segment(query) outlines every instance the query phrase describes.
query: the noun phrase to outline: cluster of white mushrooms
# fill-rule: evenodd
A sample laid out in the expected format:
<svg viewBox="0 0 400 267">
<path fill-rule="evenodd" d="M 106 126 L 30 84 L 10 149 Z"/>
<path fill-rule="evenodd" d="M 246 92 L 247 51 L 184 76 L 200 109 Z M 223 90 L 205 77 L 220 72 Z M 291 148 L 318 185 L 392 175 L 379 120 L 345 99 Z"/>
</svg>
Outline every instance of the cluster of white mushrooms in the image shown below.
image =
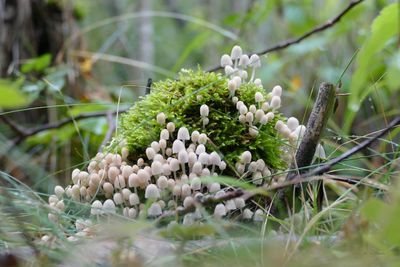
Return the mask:
<svg viewBox="0 0 400 267">
<path fill-rule="evenodd" d="M 258 55 L 254 54 L 250 56 L 244 54 L 241 47 L 236 45 L 231 49 L 231 55 L 225 54 L 220 58 L 221 65 L 224 69 L 225 73 L 229 78 L 227 86 L 234 104 L 239 112 L 239 122 L 249 125 L 249 134 L 254 137 L 257 136 L 261 127 L 274 119 L 275 113 L 281 106 L 282 87 L 278 85 L 274 86 L 271 92 L 267 94 L 266 100 L 261 92 L 256 92 L 254 96 L 255 103 L 247 107 L 235 94 L 236 91 L 244 82 L 253 83 L 262 89 L 263 87 L 260 79 L 255 77 L 255 69 L 261 67 L 260 59 Z M 294 117 L 289 117 L 286 124 L 279 119 L 276 123 L 275 128 L 283 138 L 289 140 L 290 144 L 297 148 L 302 137 L 304 136 L 306 128 L 304 125 L 300 125 L 298 120 Z M 315 155 L 315 157 L 325 159 L 326 157 L 322 145 L 318 144 Z M 250 78 L 247 82 L 248 75 L 247 68 L 251 68 L 252 72 Z"/>
<path fill-rule="evenodd" d="M 149 218 L 156 218 L 171 211 L 188 207 L 194 205 L 196 199 L 200 199 L 204 195 L 211 195 L 217 197 L 223 196 L 226 192 L 218 181 L 218 174 L 223 172 L 227 166 L 216 151 L 207 154 L 206 146 L 208 139 L 207 134 L 194 131 L 190 134 L 187 128 L 181 127 L 176 131 L 174 123 L 168 122 L 165 126 L 165 115 L 161 112 L 157 117 L 157 121 L 166 127 L 161 131 L 159 140 L 152 142 L 145 152 L 146 158 L 139 158 L 135 164 L 129 164 L 128 159 L 129 152 L 124 143 L 120 143 L 122 153 L 99 153 L 91 160 L 86 171 L 75 169 L 72 173 L 72 180 L 73 184 L 66 187 L 56 186 L 54 192 L 49 198 L 49 204 L 53 208 L 48 217 L 56 223 L 58 219 L 57 214 L 65 210 L 64 197 L 80 203 L 90 203 L 91 207 L 90 213 L 92 218 L 104 217 L 116 213 L 120 213 L 124 216 L 134 219 L 141 216 Z M 261 220 L 263 212 L 261 209 L 253 213 L 246 205 L 242 198 L 237 198 L 215 205 L 213 215 L 217 218 L 221 218 L 234 211 L 239 211 L 243 219 Z M 202 218 L 203 214 L 198 210 L 194 212 L 186 214 L 183 219 L 183 224 L 190 224 Z M 263 161 L 259 159 L 257 169 L 264 174 L 271 174 Z M 252 166 L 247 157 L 242 156 L 243 166 L 248 163 L 251 170 Z M 202 177 L 217 177 L 211 182 Z M 83 228 L 77 225 L 77 230 Z M 251 152 L 244 152 L 245 156 Z M 75 240 L 75 236 L 70 239 Z"/>
<path fill-rule="evenodd" d="M 255 69 L 261 66 L 259 55 L 254 54 L 250 56 L 243 54 L 241 46 L 234 46 L 231 52 L 231 55 L 225 54 L 221 57 L 221 66 L 225 69 L 225 73 L 229 78 L 228 85 L 227 85 L 233 104 L 235 104 L 239 114 L 239 120 L 240 122 L 249 126 L 249 134 L 253 137 L 257 136 L 261 127 L 274 119 L 275 113 L 281 105 L 281 99 L 282 89 L 279 85 L 274 87 L 271 93 L 267 94 L 267 99 L 264 99 L 264 95 L 260 92 L 256 92 L 254 96 L 255 103 L 247 107 L 235 94 L 236 90 L 240 87 L 242 83 L 245 83 L 248 77 L 247 69 L 252 67 L 252 73 L 248 83 L 253 83 L 259 87 L 261 92 L 263 88 L 260 78 L 255 79 Z"/>
<path fill-rule="evenodd" d="M 215 151 L 208 153 L 205 146 L 209 140 L 206 134 L 194 130 L 191 134 L 186 127 L 176 128 L 173 122 L 166 122 L 165 113 L 159 113 L 156 117 L 157 123 L 164 126 L 159 135 L 159 139 L 152 142 L 145 151 L 146 158 L 140 158 L 134 163 L 128 161 L 129 151 L 125 141 L 120 142 L 118 149 L 121 153 L 98 153 L 90 162 L 86 171 L 75 169 L 72 173 L 72 184 L 66 187 L 56 186 L 54 192 L 49 198 L 50 212 L 48 218 L 57 223 L 59 216 L 66 208 L 65 199 L 90 204 L 90 218 L 95 220 L 117 213 L 129 218 L 157 218 L 178 209 L 183 209 L 193 206 L 197 200 L 206 195 L 220 197 L 226 194 L 226 189 L 218 181 L 218 177 L 227 167 L 220 154 Z M 262 126 L 273 121 L 277 110 L 281 105 L 282 88 L 276 85 L 265 98 L 260 78 L 255 79 L 255 69 L 261 66 L 258 55 L 246 56 L 239 46 L 234 46 L 230 56 L 226 54 L 221 57 L 221 65 L 229 79 L 227 86 L 230 93 L 230 99 L 238 111 L 238 121 L 249 126 L 249 134 L 256 138 Z M 248 151 L 244 151 L 233 168 L 244 178 L 249 176 L 253 184 L 260 185 L 270 182 L 274 183 L 278 180 L 271 179 L 272 173 L 263 159 L 252 159 L 252 154 Z M 251 210 L 242 198 L 236 198 L 214 205 L 213 212 L 214 218 L 221 218 L 233 213 L 245 220 L 263 221 L 265 212 L 261 209 Z M 285 122 L 278 120 L 274 126 L 279 135 L 293 144 L 298 144 L 305 132 L 305 126 L 300 124 L 296 118 L 292 117 Z M 261 90 L 254 95 L 254 103 L 248 107 L 235 95 L 236 90 L 246 81 L 257 85 Z M 82 235 L 88 235 L 92 220 L 76 220 L 77 234 L 69 237 L 72 242 Z M 206 214 L 197 208 L 194 212 L 186 214 L 183 219 L 182 224 L 191 224 L 202 219 Z M 204 132 L 209 122 L 209 107 L 205 103 L 199 108 Z M 322 146 L 318 145 L 316 156 L 321 158 L 325 156 Z M 249 80 L 247 71 L 248 67 L 252 72 Z M 203 177 L 215 177 L 207 180 Z"/>
</svg>

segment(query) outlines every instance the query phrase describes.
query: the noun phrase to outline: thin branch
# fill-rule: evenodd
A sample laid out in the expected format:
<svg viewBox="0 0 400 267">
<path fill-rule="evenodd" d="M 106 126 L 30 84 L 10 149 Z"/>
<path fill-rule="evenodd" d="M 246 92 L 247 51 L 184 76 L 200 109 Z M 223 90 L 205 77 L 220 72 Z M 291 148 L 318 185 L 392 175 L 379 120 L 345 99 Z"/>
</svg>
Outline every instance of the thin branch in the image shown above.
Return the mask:
<svg viewBox="0 0 400 267">
<path fill-rule="evenodd" d="M 110 123 L 112 117 L 113 116 L 127 111 L 131 108 L 129 107 L 113 111 L 108 110 L 95 112 L 84 113 L 74 117 L 65 118 L 58 121 L 41 125 L 31 129 L 24 128 L 20 127 L 10 120 L 4 116 L 0 116 L 0 120 L 1 119 L 13 129 L 18 135 L 13 141 L 14 144 L 18 144 L 27 138 L 36 134 L 43 131 L 59 128 L 67 124 L 80 120 L 91 118 L 107 116 Z M 146 92 L 150 92 L 152 84 L 152 80 L 150 77 L 147 82 L 146 88 Z M 108 142 L 112 135 L 112 131 L 110 136 L 108 132 L 107 133 L 104 141 Z M 111 123 L 110 125 L 110 129 L 115 127 L 111 127 Z"/>
<path fill-rule="evenodd" d="M 59 128 L 74 121 L 76 121 L 90 118 L 101 117 L 107 116 L 107 114 L 116 115 L 117 113 L 121 113 L 125 112 L 130 109 L 129 108 L 126 108 L 122 109 L 118 110 L 120 111 L 114 110 L 116 111 L 103 111 L 84 113 L 74 117 L 65 118 L 55 122 L 42 125 L 36 127 L 31 129 L 25 129 L 22 131 L 22 135 L 14 140 L 15 145 L 20 143 L 27 138 L 36 134 L 43 131 Z"/>
<path fill-rule="evenodd" d="M 323 31 L 330 28 L 340 21 L 342 17 L 343 17 L 351 10 L 365 0 L 352 0 L 349 4 L 345 9 L 336 16 L 323 24 L 318 26 L 315 28 L 307 32 L 301 36 L 297 38 L 288 39 L 277 44 L 264 50 L 249 54 L 254 54 L 263 55 L 267 53 L 284 49 L 292 45 L 297 44 L 311 36 L 315 34 Z M 216 66 L 208 70 L 208 72 L 216 71 L 222 68 L 221 66 Z"/>
<path fill-rule="evenodd" d="M 237 189 L 237 190 L 226 192 L 223 196 L 219 197 L 215 197 L 211 195 L 205 196 L 199 199 L 195 199 L 194 203 L 185 208 L 179 208 L 173 211 L 165 213 L 160 218 L 159 216 L 158 221 L 160 221 L 165 218 L 169 217 L 178 216 L 183 216 L 196 210 L 196 207 L 203 206 L 205 206 L 213 204 L 218 203 L 240 197 L 244 196 L 245 194 L 249 194 L 249 192 L 247 192 L 241 189 Z"/>
<path fill-rule="evenodd" d="M 392 129 L 400 124 L 400 116 L 392 121 L 388 126 L 373 137 L 363 142 L 337 157 L 329 161 L 323 165 L 308 172 L 294 177 L 290 180 L 285 181 L 274 186 L 264 186 L 250 192 L 239 189 L 225 193 L 222 197 L 207 196 L 201 199 L 195 200 L 195 203 L 185 208 L 178 209 L 165 214 L 159 217 L 159 221 L 167 217 L 182 216 L 195 211 L 197 206 L 205 206 L 218 203 L 240 197 L 246 200 L 258 194 L 264 194 L 276 190 L 278 190 L 302 183 L 321 180 L 326 178 L 319 176 L 329 171 L 332 167 L 345 159 L 369 146 L 373 142 L 380 138 Z M 328 179 L 346 182 L 351 184 L 355 184 L 360 181 L 352 179 L 330 176 Z M 381 188 L 385 190 L 388 188 Z"/>
<path fill-rule="evenodd" d="M 19 126 L 13 121 L 8 118 L 9 117 L 4 116 L 0 116 L 0 119 L 4 121 L 18 136 L 22 136 L 24 135 L 26 130 L 23 128 Z"/>
<path fill-rule="evenodd" d="M 153 81 L 151 80 L 153 79 L 149 78 L 148 79 L 146 87 L 145 94 L 146 95 L 150 94 L 151 90 L 151 86 Z"/>
<path fill-rule="evenodd" d="M 392 120 L 388 126 L 380 131 L 380 132 L 371 138 L 367 140 L 366 140 L 358 145 L 347 151 L 341 155 L 327 162 L 321 166 L 297 177 L 303 178 L 318 175 L 320 175 L 329 171 L 333 166 L 346 159 L 352 155 L 364 149 L 370 145 L 372 143 L 380 138 L 388 132 L 397 126 L 400 125 L 400 116 Z"/>
</svg>

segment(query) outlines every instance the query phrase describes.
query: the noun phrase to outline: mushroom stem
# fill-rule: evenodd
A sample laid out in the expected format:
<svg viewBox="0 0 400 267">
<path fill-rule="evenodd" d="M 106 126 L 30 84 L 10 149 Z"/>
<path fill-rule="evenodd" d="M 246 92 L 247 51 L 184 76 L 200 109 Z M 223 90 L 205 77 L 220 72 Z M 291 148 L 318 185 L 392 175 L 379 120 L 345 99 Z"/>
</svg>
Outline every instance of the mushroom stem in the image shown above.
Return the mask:
<svg viewBox="0 0 400 267">
<path fill-rule="evenodd" d="M 215 170 L 215 164 L 212 164 L 211 171 L 212 176 L 213 175 Z"/>
<path fill-rule="evenodd" d="M 250 79 L 249 82 L 252 82 L 254 78 L 255 74 L 255 68 L 257 67 L 252 67 L 252 74 Z"/>
<path fill-rule="evenodd" d="M 187 174 L 186 173 L 185 163 L 181 163 L 182 170 L 183 174 Z"/>
</svg>

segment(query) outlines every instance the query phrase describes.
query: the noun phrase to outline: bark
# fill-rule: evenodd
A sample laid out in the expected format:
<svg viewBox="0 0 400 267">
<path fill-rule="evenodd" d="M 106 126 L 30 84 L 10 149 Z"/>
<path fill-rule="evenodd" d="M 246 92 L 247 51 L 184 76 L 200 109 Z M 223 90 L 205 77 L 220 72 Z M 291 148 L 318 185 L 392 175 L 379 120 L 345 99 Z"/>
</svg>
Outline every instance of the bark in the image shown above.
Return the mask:
<svg viewBox="0 0 400 267">
<path fill-rule="evenodd" d="M 0 75 L 3 77 L 12 74 L 14 70 L 18 68 L 22 60 L 38 56 L 45 53 L 50 53 L 54 55 L 59 51 L 62 46 L 64 40 L 63 21 L 64 23 L 63 10 L 56 4 L 49 4 L 42 0 L 0 0 Z"/>
<path fill-rule="evenodd" d="M 304 167 L 309 166 L 312 162 L 315 152 L 317 145 L 326 126 L 329 118 L 333 111 L 335 103 L 336 97 L 336 88 L 333 84 L 327 83 L 321 83 L 318 94 L 317 99 L 314 106 L 309 118 L 304 136 L 301 141 L 299 148 L 296 154 L 295 161 L 291 167 L 292 171 L 287 175 L 286 180 L 290 180 L 294 178 L 298 173 L 305 172 Z M 304 170 L 298 170 L 302 168 Z"/>
</svg>

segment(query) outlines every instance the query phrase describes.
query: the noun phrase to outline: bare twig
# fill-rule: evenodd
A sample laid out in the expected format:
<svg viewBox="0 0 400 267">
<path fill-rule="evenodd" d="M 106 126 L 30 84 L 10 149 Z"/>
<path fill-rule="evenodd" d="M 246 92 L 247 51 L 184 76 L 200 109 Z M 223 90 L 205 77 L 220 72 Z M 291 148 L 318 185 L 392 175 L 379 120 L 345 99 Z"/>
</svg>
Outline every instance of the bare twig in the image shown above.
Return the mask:
<svg viewBox="0 0 400 267">
<path fill-rule="evenodd" d="M 104 111 L 92 112 L 88 113 L 84 113 L 74 117 L 65 118 L 58 121 L 41 125 L 31 129 L 20 127 L 10 120 L 4 116 L 0 116 L 0 117 L 5 123 L 9 125 L 11 129 L 19 135 L 13 141 L 14 144 L 18 144 L 27 138 L 36 134 L 43 131 L 60 128 L 61 127 L 72 122 L 85 119 L 99 117 L 107 116 L 109 122 L 111 121 L 109 117 L 118 114 L 123 113 L 129 110 L 129 107 L 113 111 L 108 110 Z M 147 82 L 146 88 L 146 92 L 150 92 L 152 83 L 152 79 L 150 77 Z M 106 133 L 105 141 L 108 142 L 112 134 L 112 130 L 110 136 Z M 113 130 L 116 129 L 114 125 Z"/>
<path fill-rule="evenodd" d="M 18 136 L 24 136 L 25 130 L 19 126 L 14 122 L 7 117 L 5 116 L 0 116 L 0 119 L 4 121 Z"/>
<path fill-rule="evenodd" d="M 58 121 L 41 125 L 31 129 L 24 128 L 24 129 L 20 128 L 21 132 L 20 136 L 14 139 L 14 144 L 18 144 L 20 143 L 27 138 L 36 134 L 43 131 L 60 128 L 61 127 L 74 121 L 76 121 L 91 118 L 107 116 L 108 112 L 112 115 L 116 115 L 114 114 L 126 112 L 129 108 L 125 108 L 123 109 L 118 110 L 120 111 L 114 110 L 116 111 L 103 111 L 84 113 L 74 117 L 65 118 Z M 1 116 L 0 116 L 1 119 L 3 117 Z"/>
<path fill-rule="evenodd" d="M 349 5 L 341 12 L 338 15 L 324 23 L 325 24 L 320 25 L 313 29 L 307 32 L 301 36 L 297 38 L 294 38 L 283 41 L 273 46 L 261 51 L 253 53 L 249 53 L 251 54 L 255 54 L 262 55 L 267 54 L 267 53 L 284 49 L 292 45 L 299 43 L 305 39 L 315 34 L 323 31 L 330 28 L 340 21 L 342 17 L 343 17 L 351 10 L 359 4 L 363 2 L 365 0 L 352 0 L 354 1 L 350 1 Z M 208 71 L 210 72 L 215 71 L 221 69 L 221 66 L 216 66 L 214 67 L 209 69 Z"/>
<path fill-rule="evenodd" d="M 195 199 L 194 203 L 185 208 L 179 208 L 173 211 L 165 213 L 160 218 L 159 216 L 159 221 L 165 218 L 175 216 L 183 216 L 187 214 L 195 211 L 197 206 L 205 206 L 213 204 L 218 203 L 240 197 L 250 194 L 249 192 L 244 191 L 241 189 L 237 189 L 237 190 L 226 192 L 223 196 L 219 197 L 215 197 L 211 195 L 198 199 Z"/>
<path fill-rule="evenodd" d="M 354 154 L 369 146 L 372 142 L 376 141 L 392 129 L 398 125 L 400 125 L 400 117 L 397 117 L 384 129 L 373 137 L 363 142 L 337 157 L 331 160 L 319 167 L 301 175 L 295 176 L 291 179 L 273 186 L 263 186 L 251 192 L 240 189 L 228 192 L 221 197 L 206 196 L 202 199 L 196 200 L 194 204 L 186 208 L 178 209 L 165 214 L 158 219 L 161 220 L 167 217 L 178 216 L 182 216 L 195 211 L 196 207 L 200 206 L 206 206 L 212 204 L 218 203 L 240 197 L 244 198 L 246 200 L 258 194 L 264 194 L 276 190 L 280 190 L 294 185 L 314 181 L 319 181 L 325 179 L 322 176 L 318 177 L 318 175 L 321 175 L 329 171 L 332 167 Z M 346 182 L 352 184 L 356 184 L 360 181 L 353 179 L 348 179 L 340 177 L 330 176 L 329 179 Z M 383 187 L 381 188 L 387 191 L 387 188 Z"/>
<path fill-rule="evenodd" d="M 364 149 L 370 145 L 372 143 L 380 138 L 388 132 L 397 126 L 400 125 L 400 116 L 392 120 L 389 125 L 385 128 L 379 131 L 379 133 L 367 140 L 366 140 L 358 145 L 347 151 L 341 155 L 327 162 L 321 166 L 301 175 L 300 174 L 300 178 L 308 177 L 318 175 L 320 175 L 327 172 L 335 165 L 346 159 L 352 155 Z"/>
<path fill-rule="evenodd" d="M 145 95 L 150 94 L 151 90 L 152 80 L 153 79 L 149 78 L 148 79 L 146 87 Z"/>
</svg>

